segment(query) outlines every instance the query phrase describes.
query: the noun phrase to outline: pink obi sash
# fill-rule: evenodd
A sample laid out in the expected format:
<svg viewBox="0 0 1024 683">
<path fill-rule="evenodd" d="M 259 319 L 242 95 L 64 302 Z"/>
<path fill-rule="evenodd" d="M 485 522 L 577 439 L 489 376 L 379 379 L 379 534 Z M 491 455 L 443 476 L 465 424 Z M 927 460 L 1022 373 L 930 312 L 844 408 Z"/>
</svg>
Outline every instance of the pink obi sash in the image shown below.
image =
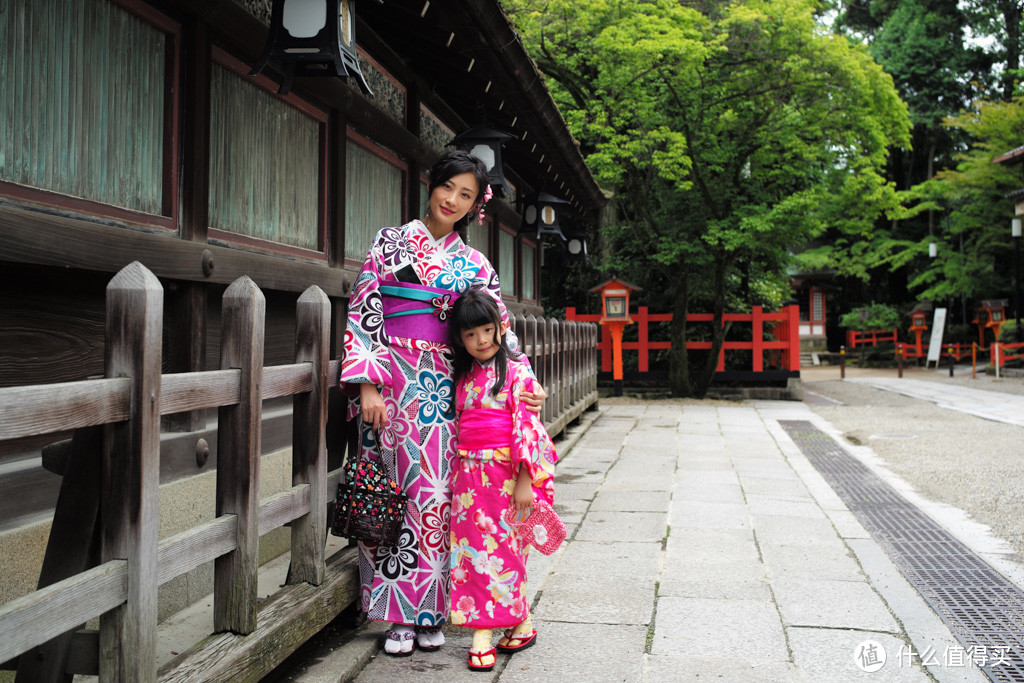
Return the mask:
<svg viewBox="0 0 1024 683">
<path fill-rule="evenodd" d="M 462 450 L 475 450 L 507 447 L 512 445 L 512 415 L 508 410 L 480 408 L 465 410 L 460 414 L 458 426 L 458 448 Z"/>
<path fill-rule="evenodd" d="M 390 282 L 379 286 L 386 334 L 392 337 L 402 337 L 445 344 L 450 343 L 447 321 L 450 315 L 452 306 L 460 294 L 450 290 L 402 282 Z"/>
</svg>

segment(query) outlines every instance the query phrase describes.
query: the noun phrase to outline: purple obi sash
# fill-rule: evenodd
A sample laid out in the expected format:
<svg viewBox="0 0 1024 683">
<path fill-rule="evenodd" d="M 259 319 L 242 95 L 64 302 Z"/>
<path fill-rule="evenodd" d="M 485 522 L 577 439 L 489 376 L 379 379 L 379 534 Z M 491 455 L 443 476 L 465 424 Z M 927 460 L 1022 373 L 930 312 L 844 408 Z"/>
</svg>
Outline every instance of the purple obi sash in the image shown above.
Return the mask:
<svg viewBox="0 0 1024 683">
<path fill-rule="evenodd" d="M 402 337 L 445 344 L 450 343 L 447 321 L 451 313 L 452 307 L 459 294 L 451 290 L 401 282 L 380 285 L 384 321 L 386 334 L 393 337 Z"/>
<path fill-rule="evenodd" d="M 474 450 L 507 447 L 512 445 L 512 415 L 508 410 L 479 408 L 466 410 L 461 413 L 458 424 L 458 448 L 464 450 Z"/>
</svg>

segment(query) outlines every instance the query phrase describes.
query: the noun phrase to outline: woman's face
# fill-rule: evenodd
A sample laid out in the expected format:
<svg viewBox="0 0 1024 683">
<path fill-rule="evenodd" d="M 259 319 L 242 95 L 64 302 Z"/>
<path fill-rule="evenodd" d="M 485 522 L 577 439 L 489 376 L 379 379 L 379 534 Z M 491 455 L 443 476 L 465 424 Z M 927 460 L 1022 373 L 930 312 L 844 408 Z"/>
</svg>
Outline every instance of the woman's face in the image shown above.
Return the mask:
<svg viewBox="0 0 1024 683">
<path fill-rule="evenodd" d="M 452 177 L 435 187 L 431 194 L 429 201 L 429 226 L 434 234 L 445 234 L 452 231 L 456 222 L 464 217 L 473 207 L 479 192 L 479 186 L 473 173 L 467 172 Z"/>
</svg>

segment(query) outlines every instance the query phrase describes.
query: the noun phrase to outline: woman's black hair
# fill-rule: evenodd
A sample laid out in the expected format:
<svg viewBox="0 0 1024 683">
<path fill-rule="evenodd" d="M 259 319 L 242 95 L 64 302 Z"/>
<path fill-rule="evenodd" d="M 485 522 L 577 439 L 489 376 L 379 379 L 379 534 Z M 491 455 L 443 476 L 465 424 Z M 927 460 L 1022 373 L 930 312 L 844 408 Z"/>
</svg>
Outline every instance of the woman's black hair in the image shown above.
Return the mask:
<svg viewBox="0 0 1024 683">
<path fill-rule="evenodd" d="M 454 304 L 451 321 L 449 328 L 452 339 L 451 345 L 454 351 L 453 374 L 456 385 L 463 379 L 470 370 L 475 359 L 462 344 L 461 335 L 462 331 L 489 324 L 495 325 L 494 340 L 499 348 L 493 359 L 495 363 L 498 376 L 491 393 L 495 398 L 506 383 L 507 366 L 511 353 L 504 334 L 500 332 L 501 316 L 497 302 L 481 288 L 474 287 L 459 297 Z"/>
<path fill-rule="evenodd" d="M 467 214 L 455 223 L 454 229 L 464 236 L 464 231 L 469 222 L 476 214 L 489 181 L 489 174 L 485 163 L 480 159 L 463 150 L 454 149 L 447 152 L 427 171 L 428 185 L 428 201 L 434 190 L 456 175 L 469 172 L 474 175 L 478 184 L 478 192 L 473 206 Z"/>
</svg>

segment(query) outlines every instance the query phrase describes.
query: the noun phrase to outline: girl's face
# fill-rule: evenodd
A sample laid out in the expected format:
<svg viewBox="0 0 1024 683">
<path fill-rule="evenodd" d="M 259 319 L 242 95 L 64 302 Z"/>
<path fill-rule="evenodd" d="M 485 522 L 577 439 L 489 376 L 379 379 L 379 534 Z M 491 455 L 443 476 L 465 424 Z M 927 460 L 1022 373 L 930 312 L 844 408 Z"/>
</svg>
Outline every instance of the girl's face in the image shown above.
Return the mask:
<svg viewBox="0 0 1024 683">
<path fill-rule="evenodd" d="M 482 363 L 489 361 L 499 351 L 501 339 L 507 331 L 507 325 L 503 322 L 497 325 L 492 322 L 477 327 L 461 330 L 460 335 L 460 341 L 471 356 Z"/>
<path fill-rule="evenodd" d="M 479 192 L 479 187 L 476 177 L 471 173 L 467 172 L 455 175 L 434 188 L 429 199 L 429 226 L 435 235 L 446 234 L 452 231 L 456 222 L 464 217 L 473 207 Z"/>
</svg>

